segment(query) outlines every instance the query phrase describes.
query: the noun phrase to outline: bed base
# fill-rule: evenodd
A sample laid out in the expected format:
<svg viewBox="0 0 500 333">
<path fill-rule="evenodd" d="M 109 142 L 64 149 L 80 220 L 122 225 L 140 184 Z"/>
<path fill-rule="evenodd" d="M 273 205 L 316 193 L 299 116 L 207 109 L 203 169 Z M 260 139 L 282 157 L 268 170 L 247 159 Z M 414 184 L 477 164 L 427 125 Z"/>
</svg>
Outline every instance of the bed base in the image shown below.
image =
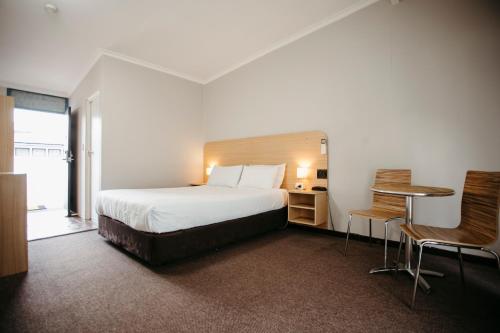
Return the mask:
<svg viewBox="0 0 500 333">
<path fill-rule="evenodd" d="M 287 207 L 255 215 L 188 229 L 164 233 L 151 233 L 136 230 L 121 222 L 106 216 L 100 215 L 98 233 L 106 239 L 152 265 L 160 265 L 175 260 L 199 254 L 231 243 L 286 226 L 287 222 Z"/>
</svg>

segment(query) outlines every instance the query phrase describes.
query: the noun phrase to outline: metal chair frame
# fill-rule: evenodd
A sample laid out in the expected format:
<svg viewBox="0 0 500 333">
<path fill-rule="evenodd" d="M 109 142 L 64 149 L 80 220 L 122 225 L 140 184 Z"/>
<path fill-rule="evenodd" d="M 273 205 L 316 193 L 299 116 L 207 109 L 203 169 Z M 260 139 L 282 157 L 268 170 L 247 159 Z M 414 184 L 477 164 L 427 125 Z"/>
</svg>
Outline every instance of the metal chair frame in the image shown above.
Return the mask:
<svg viewBox="0 0 500 333">
<path fill-rule="evenodd" d="M 416 271 L 415 276 L 415 280 L 413 288 L 411 303 L 410 307 L 414 309 L 418 284 L 418 280 L 420 276 L 423 248 L 427 245 L 439 245 L 452 247 L 456 247 L 457 251 L 460 269 L 461 279 L 462 283 L 465 283 L 462 253 L 461 249 L 463 248 L 479 250 L 490 254 L 494 256 L 497 262 L 497 267 L 500 272 L 500 256 L 495 251 L 485 247 L 478 246 L 474 246 L 456 245 L 445 242 L 431 241 L 426 241 L 418 242 L 417 240 L 417 245 L 419 246 L 418 259 Z M 400 241 L 397 258 L 397 264 L 399 264 L 402 245 L 406 237 L 406 235 L 401 231 Z M 399 269 L 396 269 L 396 274 Z"/>
<path fill-rule="evenodd" d="M 404 220 L 404 217 L 394 217 L 396 218 L 391 218 L 384 221 L 384 266 L 381 268 L 373 269 L 369 272 L 373 273 L 372 272 L 390 268 L 387 264 L 388 250 L 388 230 L 389 230 L 388 226 L 389 222 L 392 222 L 400 220 Z M 344 256 L 347 256 L 348 247 L 349 243 L 350 230 L 352 221 L 352 214 L 349 214 L 348 223 L 344 253 Z M 369 218 L 369 242 L 372 243 L 372 220 L 373 219 Z"/>
</svg>

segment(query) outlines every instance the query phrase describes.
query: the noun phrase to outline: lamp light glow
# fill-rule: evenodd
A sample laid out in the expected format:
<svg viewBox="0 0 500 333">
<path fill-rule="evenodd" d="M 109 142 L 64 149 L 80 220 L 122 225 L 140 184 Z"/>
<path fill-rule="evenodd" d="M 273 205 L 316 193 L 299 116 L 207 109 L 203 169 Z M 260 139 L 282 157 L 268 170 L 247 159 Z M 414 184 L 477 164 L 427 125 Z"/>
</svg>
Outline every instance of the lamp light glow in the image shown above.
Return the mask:
<svg viewBox="0 0 500 333">
<path fill-rule="evenodd" d="M 309 168 L 305 167 L 298 167 L 297 170 L 297 178 L 302 179 L 307 178 Z"/>
<path fill-rule="evenodd" d="M 206 170 L 206 175 L 209 176 L 210 176 L 211 173 L 213 169 L 213 166 L 209 166 L 211 167 L 207 167 Z"/>
<path fill-rule="evenodd" d="M 303 179 L 307 178 L 309 169 L 308 167 L 300 166 L 298 167 L 297 168 L 297 179 Z M 300 182 L 297 182 L 295 185 L 295 189 L 300 190 L 305 190 L 305 186 L 304 183 Z"/>
</svg>

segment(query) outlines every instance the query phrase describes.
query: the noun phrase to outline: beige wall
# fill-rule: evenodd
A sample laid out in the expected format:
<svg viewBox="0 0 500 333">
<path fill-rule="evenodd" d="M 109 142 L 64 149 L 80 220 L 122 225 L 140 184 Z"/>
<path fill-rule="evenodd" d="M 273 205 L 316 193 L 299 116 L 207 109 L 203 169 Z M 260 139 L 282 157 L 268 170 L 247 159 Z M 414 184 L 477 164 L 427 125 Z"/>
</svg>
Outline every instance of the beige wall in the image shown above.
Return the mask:
<svg viewBox="0 0 500 333">
<path fill-rule="evenodd" d="M 0 87 L 0 95 L 5 96 L 6 94 L 6 88 L 1 86 Z"/>
<path fill-rule="evenodd" d="M 500 63 L 500 8 L 498 2 L 460 0 L 406 0 L 394 6 L 387 1 L 382 1 L 253 62 L 209 84 L 204 87 L 204 117 L 206 141 L 307 130 L 324 130 L 329 137 L 330 188 L 332 192 L 335 230 L 346 231 L 346 211 L 350 208 L 369 207 L 371 198 L 370 187 L 376 168 L 412 168 L 414 183 L 420 184 L 453 187 L 458 194 L 448 198 L 420 199 L 416 201 L 415 222 L 453 228 L 459 221 L 460 200 L 466 169 L 500 170 Z M 367 224 L 354 220 L 353 232 L 367 235 Z M 374 228 L 374 235 L 382 237 L 382 224 Z M 399 239 L 395 227 L 391 238 Z"/>
<path fill-rule="evenodd" d="M 188 81 L 109 57 L 104 56 L 97 63 L 71 96 L 70 101 L 73 110 L 83 115 L 86 108 L 86 101 L 94 92 L 100 91 L 100 110 L 102 117 L 101 189 L 184 186 L 193 181 L 199 181 L 202 177 L 202 154 L 203 142 L 202 119 L 202 86 Z M 79 161 L 81 175 L 83 176 L 83 162 Z"/>
</svg>

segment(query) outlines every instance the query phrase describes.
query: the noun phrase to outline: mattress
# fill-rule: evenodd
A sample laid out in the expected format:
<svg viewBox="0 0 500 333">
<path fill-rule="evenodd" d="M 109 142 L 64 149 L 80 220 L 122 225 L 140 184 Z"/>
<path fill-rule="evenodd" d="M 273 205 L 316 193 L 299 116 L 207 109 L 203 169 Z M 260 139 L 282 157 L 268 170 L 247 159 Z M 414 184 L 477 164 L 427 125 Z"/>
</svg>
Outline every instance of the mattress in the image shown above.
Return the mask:
<svg viewBox="0 0 500 333">
<path fill-rule="evenodd" d="M 287 191 L 282 189 L 268 189 L 236 188 L 209 186 L 199 186 L 172 188 L 140 189 L 125 189 L 100 191 L 96 201 L 96 209 L 98 214 L 120 221 L 134 229 L 140 231 L 155 233 L 164 233 L 212 224 L 254 215 L 265 212 L 279 209 L 287 205 Z"/>
</svg>

